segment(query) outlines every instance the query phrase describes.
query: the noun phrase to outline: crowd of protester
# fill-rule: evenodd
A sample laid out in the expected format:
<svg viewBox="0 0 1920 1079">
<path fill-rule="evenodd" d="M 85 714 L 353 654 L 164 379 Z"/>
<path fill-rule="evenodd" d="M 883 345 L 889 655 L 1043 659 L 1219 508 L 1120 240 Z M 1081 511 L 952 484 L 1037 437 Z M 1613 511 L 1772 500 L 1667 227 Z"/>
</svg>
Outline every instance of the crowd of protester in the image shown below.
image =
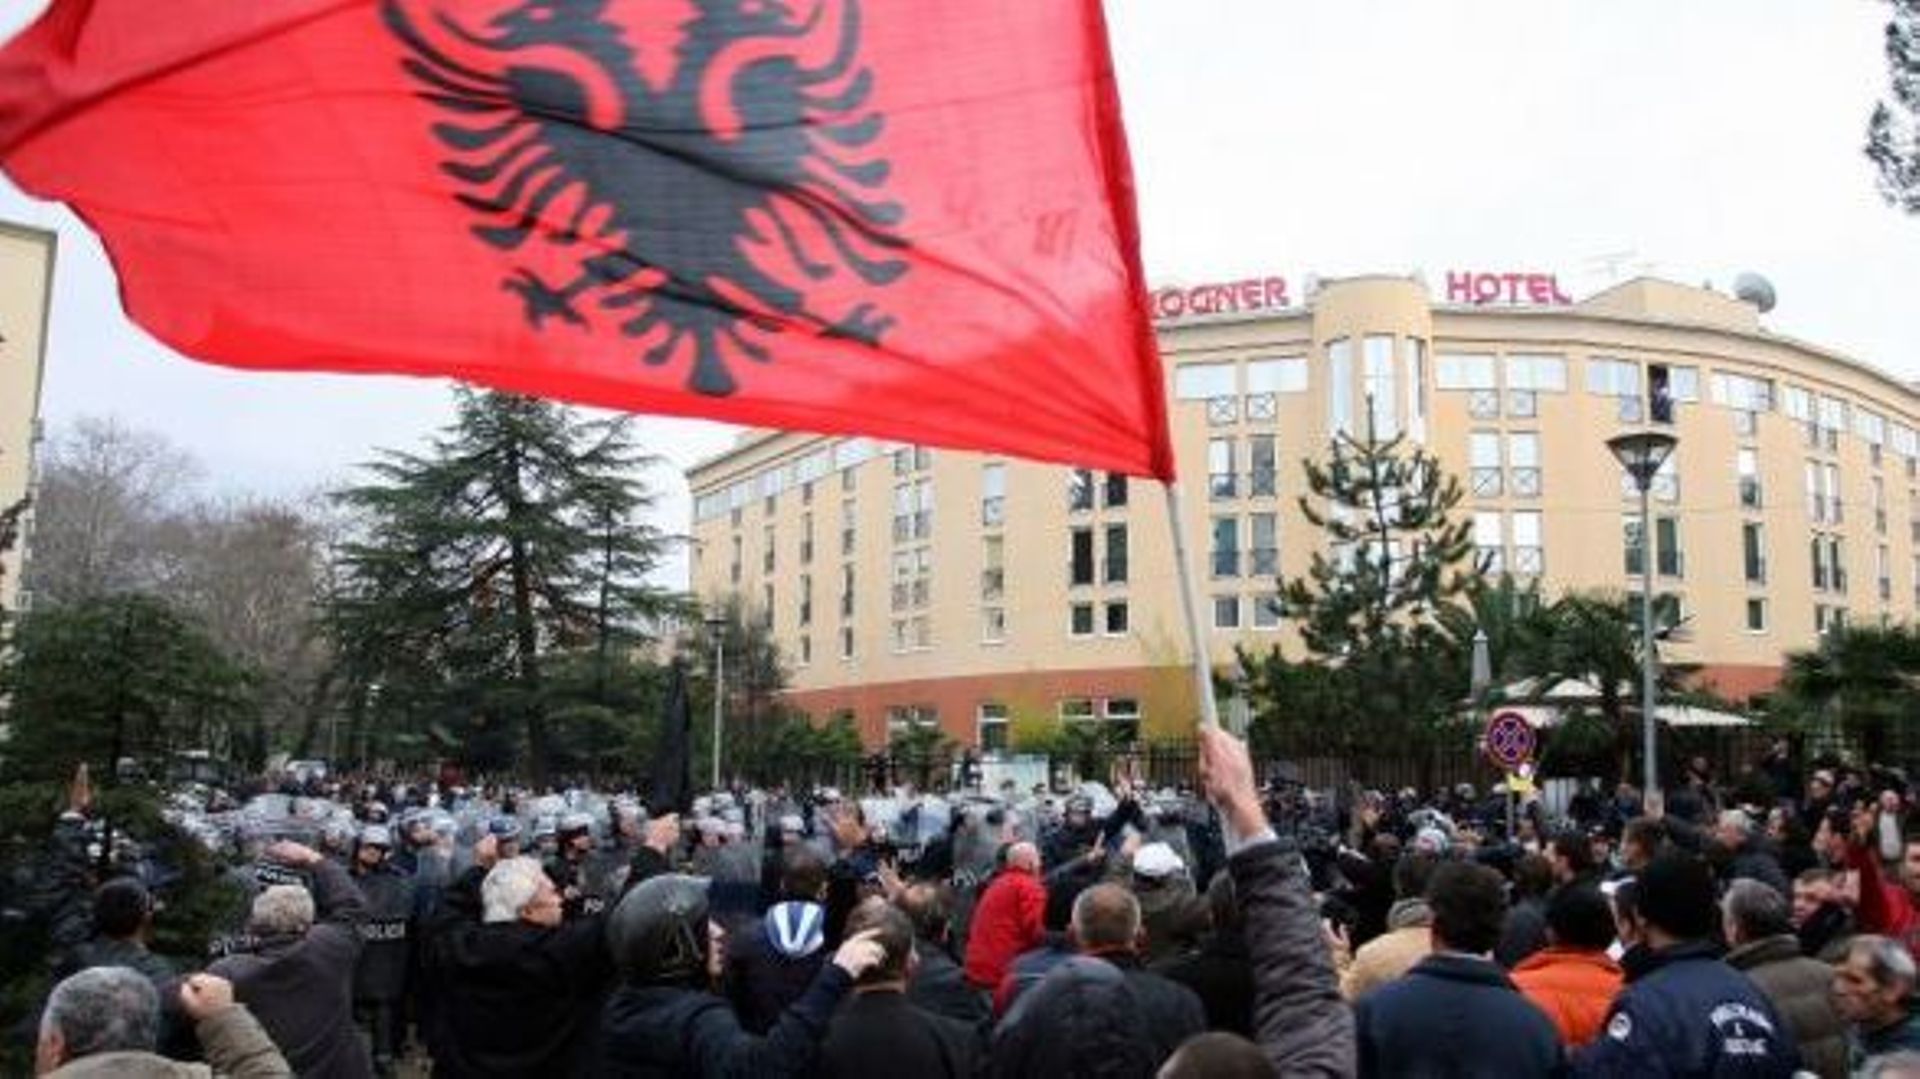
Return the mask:
<svg viewBox="0 0 1920 1079">
<path fill-rule="evenodd" d="M 98 877 L 89 785 L 79 776 L 45 865 L 54 985 L 37 1028 L 42 1074 L 372 1077 L 430 1064 L 434 1076 L 1502 1076 L 1920 1076 L 1920 1022 L 1914 1006 L 1920 938 L 1920 836 L 1906 831 L 1915 796 L 1897 772 L 1836 766 L 1795 773 L 1782 747 L 1736 785 L 1720 785 L 1697 760 L 1663 796 L 1582 788 L 1556 813 L 1459 788 L 1443 795 L 1260 787 L 1244 744 L 1213 730 L 1201 732 L 1198 791 L 1105 788 L 842 797 L 837 791 L 740 790 L 705 795 L 681 814 L 622 795 L 316 781 L 235 804 L 216 793 L 180 816 L 231 859 L 248 915 L 195 972 L 148 950 L 157 904 L 138 874 Z"/>
</svg>

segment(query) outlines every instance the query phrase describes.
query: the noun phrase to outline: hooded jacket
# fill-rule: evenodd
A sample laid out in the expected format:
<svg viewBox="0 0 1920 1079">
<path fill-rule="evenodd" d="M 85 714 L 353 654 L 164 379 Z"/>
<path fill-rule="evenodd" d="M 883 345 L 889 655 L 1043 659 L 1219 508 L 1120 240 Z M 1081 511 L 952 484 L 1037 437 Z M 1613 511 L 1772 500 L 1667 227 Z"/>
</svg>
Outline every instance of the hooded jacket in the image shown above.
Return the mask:
<svg viewBox="0 0 1920 1079">
<path fill-rule="evenodd" d="M 1017 1000 L 995 1030 L 992 1048 L 992 1076 L 1001 1077 L 1051 1076 L 1066 1079 L 1133 1079 L 1151 1075 L 1164 1060 L 1146 1029 L 1146 1016 L 1140 1000 L 1122 972 L 1111 964 L 1087 956 L 1068 958 Z"/>
<path fill-rule="evenodd" d="M 1493 960 L 1453 953 L 1434 953 L 1419 961 L 1405 976 L 1364 997 L 1354 1008 L 1359 1076 L 1499 1076 L 1508 1079 L 1551 1076 L 1560 1067 L 1562 1052 L 1552 1023 L 1517 991 L 1503 970 Z"/>
<path fill-rule="evenodd" d="M 1353 1074 L 1355 1051 L 1353 1016 L 1339 995 L 1331 958 L 1323 941 L 1320 917 L 1297 847 L 1269 836 L 1255 839 L 1231 855 L 1228 866 L 1244 918 L 1244 929 L 1255 982 L 1254 1011 L 1255 1038 L 1280 1076 L 1341 1078 Z"/>
<path fill-rule="evenodd" d="M 614 991 L 603 1011 L 594 1075 L 622 1079 L 770 1079 L 808 1075 L 836 1007 L 851 987 L 851 977 L 837 965 L 826 963 L 795 1002 L 783 1011 L 764 1038 L 744 1030 L 725 999 L 709 992 L 680 986 L 628 985 Z"/>
<path fill-rule="evenodd" d="M 1647 1078 L 1664 1076 L 1787 1079 L 1799 1065 L 1799 1053 L 1790 1030 L 1755 983 L 1720 960 L 1713 945 L 1693 940 L 1655 951 L 1631 952 L 1625 964 L 1627 984 L 1615 1001 L 1600 1037 L 1571 1057 L 1572 1075 Z"/>
</svg>

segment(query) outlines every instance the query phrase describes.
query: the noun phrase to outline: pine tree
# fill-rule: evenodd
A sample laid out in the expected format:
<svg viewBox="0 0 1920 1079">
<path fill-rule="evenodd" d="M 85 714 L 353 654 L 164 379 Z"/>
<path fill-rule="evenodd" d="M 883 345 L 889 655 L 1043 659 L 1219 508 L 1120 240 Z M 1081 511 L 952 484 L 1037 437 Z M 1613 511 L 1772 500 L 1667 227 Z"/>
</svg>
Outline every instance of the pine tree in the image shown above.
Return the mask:
<svg viewBox="0 0 1920 1079">
<path fill-rule="evenodd" d="M 626 418 L 588 420 L 550 401 L 462 389 L 456 393 L 456 419 L 422 454 L 388 451 L 367 467 L 373 481 L 335 494 L 353 517 L 354 537 L 340 547 L 329 617 L 348 690 L 350 738 L 364 758 L 376 728 L 391 728 L 466 749 L 473 763 L 492 766 L 520 763 L 536 781 L 544 779 L 557 751 L 550 738 L 549 660 L 587 654 L 603 694 L 611 683 L 617 655 L 643 642 L 658 619 L 679 609 L 678 600 L 644 579 L 664 554 L 667 538 L 640 518 L 653 502 L 640 475 L 654 460 L 636 447 Z"/>
<path fill-rule="evenodd" d="M 1277 646 L 1263 657 L 1242 652 L 1241 663 L 1250 673 L 1249 696 L 1257 711 L 1255 735 L 1265 751 L 1312 749 L 1337 754 L 1359 763 L 1389 747 L 1396 752 L 1428 748 L 1451 724 L 1467 691 L 1468 655 L 1447 623 L 1460 620 L 1466 593 L 1475 582 L 1470 525 L 1450 518 L 1463 496 L 1459 486 L 1429 454 L 1398 437 L 1382 442 L 1370 433 L 1364 440 L 1338 435 L 1325 462 L 1303 461 L 1309 493 L 1298 500 L 1303 513 L 1326 540 L 1314 553 L 1307 575 L 1280 582 L 1279 610 L 1298 630 L 1307 653 L 1302 661 L 1289 660 Z"/>
<path fill-rule="evenodd" d="M 1866 154 L 1878 169 L 1881 192 L 1888 202 L 1910 213 L 1920 213 L 1920 0 L 1889 0 L 1894 12 L 1885 30 L 1885 50 L 1888 63 L 1892 103 L 1878 102 L 1869 121 Z"/>
</svg>

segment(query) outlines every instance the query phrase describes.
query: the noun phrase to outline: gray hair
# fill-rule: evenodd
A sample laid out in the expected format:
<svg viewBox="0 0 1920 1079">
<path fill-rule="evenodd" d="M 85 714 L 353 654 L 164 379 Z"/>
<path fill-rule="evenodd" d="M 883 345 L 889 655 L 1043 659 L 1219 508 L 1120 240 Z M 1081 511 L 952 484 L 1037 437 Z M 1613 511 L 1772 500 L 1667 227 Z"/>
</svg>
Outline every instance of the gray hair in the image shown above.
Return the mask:
<svg viewBox="0 0 1920 1079">
<path fill-rule="evenodd" d="M 60 982 L 52 991 L 41 1020 L 41 1037 L 56 1031 L 62 1040 L 66 1060 L 102 1053 L 124 1051 L 153 1052 L 157 1044 L 160 1018 L 159 994 L 147 977 L 127 967 L 93 967 L 81 971 Z"/>
<path fill-rule="evenodd" d="M 487 923 L 513 922 L 519 919 L 522 911 L 537 896 L 544 873 L 541 863 L 534 858 L 522 856 L 499 861 L 487 874 L 481 886 L 483 921 Z"/>
<path fill-rule="evenodd" d="M 1742 809 L 1734 808 L 1725 810 L 1719 815 L 1719 822 L 1721 826 L 1735 829 L 1743 837 L 1751 838 L 1756 833 L 1756 826 L 1750 815 Z"/>
<path fill-rule="evenodd" d="M 314 901 L 306 888 L 298 885 L 274 885 L 267 888 L 254 899 L 249 918 L 249 930 L 257 935 L 286 936 L 304 935 L 312 925 L 315 917 Z"/>
<path fill-rule="evenodd" d="M 1913 1050 L 1899 1050 L 1868 1058 L 1855 1074 L 1862 1079 L 1920 1079 L 1920 1053 Z"/>
<path fill-rule="evenodd" d="M 1905 944 L 1885 936 L 1869 934 L 1862 934 L 1852 938 L 1848 954 L 1864 954 L 1868 961 L 1869 972 L 1874 981 L 1883 988 L 1902 984 L 1910 993 L 1920 978 L 1913 956 Z"/>
<path fill-rule="evenodd" d="M 1722 902 L 1726 917 L 1738 931 L 1744 942 L 1793 932 L 1790 907 L 1785 897 L 1772 886 L 1751 878 L 1741 878 L 1732 881 Z"/>
</svg>

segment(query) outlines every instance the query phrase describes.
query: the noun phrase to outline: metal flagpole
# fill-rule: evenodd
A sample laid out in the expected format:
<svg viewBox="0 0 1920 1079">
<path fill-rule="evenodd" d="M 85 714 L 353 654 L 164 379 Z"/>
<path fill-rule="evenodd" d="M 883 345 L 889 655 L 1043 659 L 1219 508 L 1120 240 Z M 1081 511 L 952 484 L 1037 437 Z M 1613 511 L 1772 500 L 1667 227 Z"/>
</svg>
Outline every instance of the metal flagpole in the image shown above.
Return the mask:
<svg viewBox="0 0 1920 1079">
<path fill-rule="evenodd" d="M 1205 727 L 1219 727 L 1219 718 L 1210 662 L 1202 627 L 1198 597 L 1195 588 L 1185 539 L 1184 516 L 1178 482 L 1164 483 L 1179 586 L 1192 650 L 1192 660 L 1197 698 L 1200 704 L 1200 724 Z"/>
</svg>

